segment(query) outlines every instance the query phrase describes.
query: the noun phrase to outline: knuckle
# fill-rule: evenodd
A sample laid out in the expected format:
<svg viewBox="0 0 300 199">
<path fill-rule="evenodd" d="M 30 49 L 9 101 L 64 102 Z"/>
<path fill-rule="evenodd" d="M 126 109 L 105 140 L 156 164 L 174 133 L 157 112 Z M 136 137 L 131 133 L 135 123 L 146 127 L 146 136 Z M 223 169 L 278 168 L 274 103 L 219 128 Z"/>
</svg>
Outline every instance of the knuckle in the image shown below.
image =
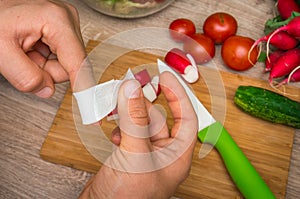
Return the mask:
<svg viewBox="0 0 300 199">
<path fill-rule="evenodd" d="M 135 124 L 140 125 L 147 125 L 148 123 L 148 115 L 146 110 L 144 106 L 140 105 L 137 103 L 135 104 L 136 106 L 131 107 L 129 111 L 129 114 L 130 118 Z"/>
</svg>

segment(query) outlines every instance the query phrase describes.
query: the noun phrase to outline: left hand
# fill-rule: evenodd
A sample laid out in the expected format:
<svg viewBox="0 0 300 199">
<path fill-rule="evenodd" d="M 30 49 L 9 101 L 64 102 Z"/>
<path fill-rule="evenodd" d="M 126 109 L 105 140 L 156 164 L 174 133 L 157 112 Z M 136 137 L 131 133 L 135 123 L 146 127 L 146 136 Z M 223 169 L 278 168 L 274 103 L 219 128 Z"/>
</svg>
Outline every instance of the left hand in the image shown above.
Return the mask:
<svg viewBox="0 0 300 199">
<path fill-rule="evenodd" d="M 114 131 L 112 139 L 115 144 L 119 146 L 107 160 L 96 175 L 88 182 L 80 198 L 102 199 L 125 198 L 135 199 L 148 198 L 162 199 L 171 197 L 180 183 L 188 177 L 197 134 L 197 118 L 190 101 L 183 88 L 177 80 L 171 73 L 166 72 L 160 75 L 160 84 L 173 116 L 175 122 L 170 133 L 169 131 L 164 116 L 150 103 L 146 101 L 142 94 L 140 85 L 137 81 L 133 80 L 126 81 L 120 88 L 118 99 L 119 128 Z"/>
</svg>

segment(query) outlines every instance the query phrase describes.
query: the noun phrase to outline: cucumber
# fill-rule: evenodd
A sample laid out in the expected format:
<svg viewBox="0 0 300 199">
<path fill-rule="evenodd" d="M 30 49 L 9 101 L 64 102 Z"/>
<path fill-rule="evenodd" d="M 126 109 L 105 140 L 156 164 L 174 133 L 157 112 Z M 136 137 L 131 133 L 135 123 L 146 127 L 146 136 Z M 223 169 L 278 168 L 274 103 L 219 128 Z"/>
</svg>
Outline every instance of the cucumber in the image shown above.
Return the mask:
<svg viewBox="0 0 300 199">
<path fill-rule="evenodd" d="M 257 87 L 251 86 L 239 86 L 236 91 L 234 98 L 234 101 L 237 106 L 244 111 L 256 117 L 275 123 L 277 123 L 293 127 L 299 129 L 300 127 L 300 103 L 292 100 L 284 96 L 269 90 Z"/>
</svg>

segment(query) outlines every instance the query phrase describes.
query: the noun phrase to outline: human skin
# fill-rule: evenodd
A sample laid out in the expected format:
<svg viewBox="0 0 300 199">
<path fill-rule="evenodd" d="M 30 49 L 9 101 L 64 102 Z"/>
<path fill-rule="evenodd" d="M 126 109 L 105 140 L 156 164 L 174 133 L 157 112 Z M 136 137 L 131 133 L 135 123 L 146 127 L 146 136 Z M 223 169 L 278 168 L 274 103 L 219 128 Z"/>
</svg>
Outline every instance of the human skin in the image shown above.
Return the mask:
<svg viewBox="0 0 300 199">
<path fill-rule="evenodd" d="M 0 3 L 0 44 L 1 48 L 0 59 L 0 73 L 19 91 L 32 93 L 40 97 L 47 98 L 51 97 L 55 91 L 55 84 L 70 80 L 73 89 L 81 66 L 86 56 L 83 41 L 81 35 L 77 10 L 71 5 L 61 1 L 47 0 L 2 0 Z"/>
<path fill-rule="evenodd" d="M 100 199 L 104 198 L 108 199 L 127 198 L 135 199 L 146 198 L 152 198 L 161 199 L 170 198 L 174 193 L 179 184 L 183 182 L 188 176 L 191 164 L 193 152 L 196 140 L 197 130 L 197 118 L 190 101 L 177 79 L 171 73 L 165 72 L 160 77 L 161 88 L 166 98 L 174 119 L 174 124 L 170 133 L 165 120 L 162 120 L 152 105 L 145 100 L 142 94 L 140 86 L 136 81 L 132 80 L 125 82 L 121 87 L 119 92 L 118 101 L 119 128 L 115 129 L 113 133 L 112 140 L 118 147 L 103 165 L 99 171 L 87 184 L 79 199 L 91 198 L 89 199 Z M 179 142 L 180 147 L 176 147 L 171 150 L 166 149 L 175 142 Z M 174 158 L 171 162 L 164 161 L 165 156 Z M 162 162 L 166 164 L 163 166 L 156 166 Z M 149 170 L 144 172 L 144 167 Z M 144 135 L 150 135 L 146 138 Z M 158 152 L 156 155 L 152 152 Z M 144 154 L 152 154 L 148 156 Z M 130 98 L 125 96 L 131 96 Z M 158 132 L 152 132 L 158 130 Z"/>
<path fill-rule="evenodd" d="M 149 102 L 144 99 L 139 82 L 132 80 L 126 81 L 121 87 L 118 98 L 118 110 L 120 126 L 112 132 L 112 141 L 117 147 L 109 159 L 104 164 L 99 171 L 87 184 L 80 197 L 96 199 L 101 198 L 157 198 L 169 198 L 175 191 L 178 185 L 188 176 L 196 140 L 197 126 L 196 116 L 188 97 L 176 78 L 169 73 L 163 73 L 160 77 L 161 88 L 166 98 L 174 119 L 174 125 L 170 132 L 161 113 Z M 80 30 L 78 13 L 74 7 L 62 1 L 48 0 L 1 0 L 0 5 L 0 73 L 17 89 L 23 92 L 30 92 L 40 97 L 47 98 L 51 97 L 55 91 L 55 84 L 69 80 L 73 91 L 76 92 L 92 86 L 94 82 L 91 68 L 86 56 Z"/>
</svg>

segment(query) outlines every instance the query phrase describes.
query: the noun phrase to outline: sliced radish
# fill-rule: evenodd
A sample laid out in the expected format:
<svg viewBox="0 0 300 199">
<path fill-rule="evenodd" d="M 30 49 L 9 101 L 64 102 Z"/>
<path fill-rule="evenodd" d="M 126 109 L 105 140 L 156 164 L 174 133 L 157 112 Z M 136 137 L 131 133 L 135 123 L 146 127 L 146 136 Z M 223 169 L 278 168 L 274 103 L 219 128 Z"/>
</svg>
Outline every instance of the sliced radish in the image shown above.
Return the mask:
<svg viewBox="0 0 300 199">
<path fill-rule="evenodd" d="M 195 67 L 191 65 L 190 65 L 186 67 L 185 70 L 185 74 L 182 74 L 182 76 L 187 82 L 192 83 L 196 82 L 198 79 L 199 77 L 197 68 L 196 70 Z"/>
<path fill-rule="evenodd" d="M 189 60 L 192 66 L 196 68 L 197 70 L 197 65 L 195 60 L 191 54 L 187 53 L 186 56 Z"/>
<path fill-rule="evenodd" d="M 109 121 L 118 120 L 119 118 L 118 114 L 113 114 L 115 115 L 108 115 L 107 117 L 107 121 Z"/>
<path fill-rule="evenodd" d="M 118 110 L 116 107 L 112 112 L 107 115 L 107 119 L 108 121 L 117 120 L 119 118 L 118 115 Z"/>
<path fill-rule="evenodd" d="M 146 85 L 147 83 L 151 82 L 151 78 L 147 70 L 145 69 L 135 74 L 134 75 L 135 79 L 139 81 L 142 87 Z"/>
<path fill-rule="evenodd" d="M 155 90 L 153 85 L 150 83 L 148 83 L 143 87 L 142 88 L 144 96 L 145 97 L 151 102 L 153 102 L 157 97 L 156 90 Z"/>
<path fill-rule="evenodd" d="M 158 77 L 157 75 L 153 77 L 151 81 L 152 87 L 153 85 L 155 92 L 156 90 L 156 95 L 158 96 L 160 94 L 161 90 L 159 82 L 159 75 Z"/>
<path fill-rule="evenodd" d="M 190 83 L 193 83 L 197 81 L 199 77 L 198 69 L 196 64 L 192 56 L 188 54 L 187 55 L 181 50 L 177 48 L 173 48 L 166 54 L 165 59 L 166 63 L 171 67 L 177 71 L 179 73 L 180 73 L 185 80 Z"/>
</svg>

